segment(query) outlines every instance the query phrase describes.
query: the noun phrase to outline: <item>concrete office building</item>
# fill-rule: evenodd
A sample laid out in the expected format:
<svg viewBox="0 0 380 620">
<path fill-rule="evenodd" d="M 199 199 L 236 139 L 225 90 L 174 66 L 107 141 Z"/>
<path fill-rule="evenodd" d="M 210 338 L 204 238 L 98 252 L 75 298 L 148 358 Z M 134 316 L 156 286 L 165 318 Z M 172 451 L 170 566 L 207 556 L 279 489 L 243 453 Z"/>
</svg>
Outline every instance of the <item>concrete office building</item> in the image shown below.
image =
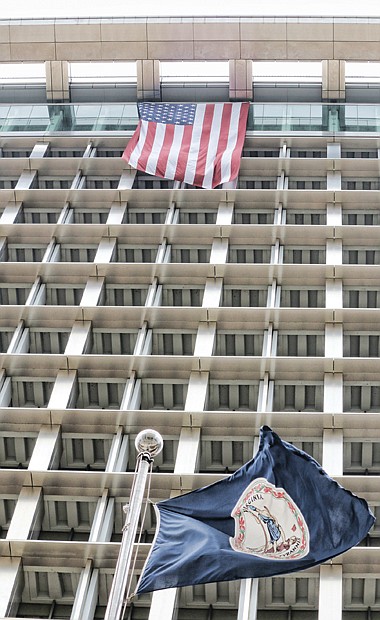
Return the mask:
<svg viewBox="0 0 380 620">
<path fill-rule="evenodd" d="M 351 62 L 380 62 L 380 19 L 306 18 L 69 19 L 0 21 L 0 62 L 37 64 L 46 72 L 41 82 L 0 85 L 0 304 L 0 492 L 0 617 L 90 619 L 104 617 L 124 519 L 122 508 L 129 496 L 135 463 L 134 438 L 139 431 L 150 426 L 162 433 L 166 447 L 155 463 L 150 498 L 159 500 L 208 484 L 237 468 L 252 456 L 263 422 L 314 456 L 338 482 L 367 499 L 375 513 L 379 513 L 380 435 L 380 200 L 380 84 L 373 79 L 349 80 Z M 125 615 L 130 620 L 376 620 L 380 618 L 380 526 L 376 524 L 365 542 L 320 568 L 280 578 L 216 584 L 164 591 L 136 599 Z M 132 171 L 119 157 L 137 122 L 135 101 L 140 99 L 175 101 L 252 100 L 238 186 L 200 191 Z M 321 79 L 260 81 L 255 72 L 259 63 L 271 61 L 314 61 Z M 164 80 L 163 66 L 176 61 L 225 63 L 225 79 Z M 107 84 L 98 79 L 71 80 L 77 62 L 130 62 L 131 78 Z M 140 572 L 154 533 L 154 514 L 148 506 L 135 573 Z"/>
</svg>

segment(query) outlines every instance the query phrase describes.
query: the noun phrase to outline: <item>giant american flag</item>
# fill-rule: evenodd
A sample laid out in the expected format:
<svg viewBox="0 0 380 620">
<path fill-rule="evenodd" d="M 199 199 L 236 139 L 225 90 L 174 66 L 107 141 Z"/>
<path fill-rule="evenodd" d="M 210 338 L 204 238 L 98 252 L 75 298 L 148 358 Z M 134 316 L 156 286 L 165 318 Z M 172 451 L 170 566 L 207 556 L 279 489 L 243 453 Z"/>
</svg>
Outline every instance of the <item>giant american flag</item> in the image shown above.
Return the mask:
<svg viewBox="0 0 380 620">
<path fill-rule="evenodd" d="M 122 157 L 133 167 L 154 176 L 181 181 L 192 185 L 210 189 L 235 179 L 238 175 L 247 122 L 249 103 L 201 103 L 195 104 L 149 103 L 145 102 L 138 105 L 140 119 L 136 130 L 125 150 Z"/>
</svg>

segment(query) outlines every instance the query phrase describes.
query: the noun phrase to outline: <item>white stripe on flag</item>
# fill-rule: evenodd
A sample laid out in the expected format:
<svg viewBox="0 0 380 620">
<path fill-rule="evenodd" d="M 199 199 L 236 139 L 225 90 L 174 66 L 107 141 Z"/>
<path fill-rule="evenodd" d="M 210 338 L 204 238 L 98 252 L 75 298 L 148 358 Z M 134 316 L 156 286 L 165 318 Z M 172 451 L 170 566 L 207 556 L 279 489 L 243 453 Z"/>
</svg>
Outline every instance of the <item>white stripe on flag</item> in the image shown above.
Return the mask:
<svg viewBox="0 0 380 620">
<path fill-rule="evenodd" d="M 132 152 L 128 163 L 133 167 L 137 168 L 137 164 L 140 157 L 145 144 L 148 128 L 149 122 L 142 120 L 141 122 L 139 138 L 137 144 Z"/>
<path fill-rule="evenodd" d="M 189 151 L 189 155 L 184 176 L 184 182 L 191 184 L 193 183 L 196 172 L 200 142 L 202 134 L 204 116 L 205 114 L 206 104 L 197 104 L 197 107 L 193 125 L 193 133 Z"/>
<path fill-rule="evenodd" d="M 207 156 L 204 180 L 202 186 L 211 189 L 214 172 L 215 157 L 217 153 L 218 144 L 221 130 L 221 123 L 224 104 L 215 104 L 214 109 L 214 113 L 211 128 L 209 142 L 207 150 Z"/>
<path fill-rule="evenodd" d="M 155 176 L 156 172 L 157 165 L 165 137 L 166 128 L 166 124 L 160 123 L 156 123 L 156 130 L 154 140 L 151 151 L 149 155 L 147 160 L 145 169 L 148 174 Z"/>
<path fill-rule="evenodd" d="M 241 103 L 232 103 L 232 111 L 230 121 L 230 126 L 228 132 L 228 138 L 227 145 L 225 151 L 222 156 L 221 163 L 221 183 L 226 182 L 230 180 L 231 174 L 232 154 L 237 142 L 239 125 L 239 119 L 241 107 Z"/>
<path fill-rule="evenodd" d="M 175 125 L 174 130 L 174 136 L 167 163 L 165 178 L 170 179 L 174 179 L 175 174 L 178 160 L 180 153 L 180 149 L 182 141 L 184 130 L 184 125 Z"/>
</svg>

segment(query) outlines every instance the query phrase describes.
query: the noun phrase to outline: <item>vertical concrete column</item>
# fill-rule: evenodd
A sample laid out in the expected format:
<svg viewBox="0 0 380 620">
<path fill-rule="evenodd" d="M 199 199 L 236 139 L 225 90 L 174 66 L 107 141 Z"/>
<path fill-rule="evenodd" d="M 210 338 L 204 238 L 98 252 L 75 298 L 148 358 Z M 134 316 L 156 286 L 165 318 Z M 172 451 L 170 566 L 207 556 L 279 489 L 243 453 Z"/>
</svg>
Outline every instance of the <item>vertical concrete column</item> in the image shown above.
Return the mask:
<svg viewBox="0 0 380 620">
<path fill-rule="evenodd" d="M 329 564 L 320 566 L 319 608 L 318 606 L 318 620 L 342 620 L 342 600 L 343 590 L 342 567 L 341 565 L 331 565 Z"/>
<path fill-rule="evenodd" d="M 88 350 L 90 344 L 91 338 L 91 321 L 76 321 L 73 325 L 65 350 L 65 355 L 80 355 Z"/>
<path fill-rule="evenodd" d="M 117 189 L 121 190 L 124 189 L 131 189 L 133 185 L 136 175 L 137 170 L 128 168 L 122 172 Z"/>
<path fill-rule="evenodd" d="M 152 353 L 153 335 L 153 331 L 148 326 L 148 322 L 144 321 L 140 329 L 139 329 L 134 349 L 133 355 L 149 355 Z"/>
<path fill-rule="evenodd" d="M 339 171 L 334 170 L 330 170 L 328 171 L 327 172 L 327 190 L 334 191 L 340 191 L 341 189 L 341 172 Z"/>
<path fill-rule="evenodd" d="M 222 278 L 207 278 L 202 302 L 202 307 L 207 307 L 212 308 L 219 307 L 222 298 L 223 280 Z"/>
<path fill-rule="evenodd" d="M 339 203 L 327 203 L 327 207 L 326 224 L 329 226 L 342 226 L 342 205 Z"/>
<path fill-rule="evenodd" d="M 70 408 L 76 400 L 78 392 L 77 375 L 77 370 L 59 370 L 50 398 L 48 405 L 48 409 L 59 409 Z"/>
<path fill-rule="evenodd" d="M 63 207 L 58 218 L 57 223 L 58 224 L 65 224 L 74 223 L 74 211 L 71 207 L 69 202 L 66 202 Z"/>
<path fill-rule="evenodd" d="M 70 618 L 70 620 L 93 620 L 98 598 L 99 569 L 94 569 L 92 565 L 92 560 L 88 560 L 85 567 L 82 572 L 79 581 Z"/>
<path fill-rule="evenodd" d="M 326 265 L 341 265 L 343 260 L 343 256 L 342 241 L 341 239 L 327 239 L 326 244 Z"/>
<path fill-rule="evenodd" d="M 328 142 L 327 145 L 327 159 L 337 159 L 341 158 L 341 144 L 337 142 Z"/>
<path fill-rule="evenodd" d="M 165 218 L 165 222 L 164 220 L 165 225 L 176 224 L 179 222 L 179 214 L 180 212 L 178 208 L 176 208 L 176 204 L 175 202 L 171 202 L 170 206 L 168 207 L 167 212 Z"/>
<path fill-rule="evenodd" d="M 268 328 L 264 330 L 264 335 L 262 351 L 262 357 L 268 357 L 276 355 L 277 348 L 278 330 L 273 330 L 273 323 L 269 323 Z"/>
<path fill-rule="evenodd" d="M 29 328 L 25 328 L 25 324 L 23 320 L 21 320 L 15 330 L 8 348 L 7 353 L 28 353 L 30 346 L 30 339 Z"/>
<path fill-rule="evenodd" d="M 69 82 L 68 61 L 45 61 L 46 87 L 47 102 L 68 102 L 70 98 L 69 87 Z"/>
<path fill-rule="evenodd" d="M 212 245 L 210 257 L 210 263 L 215 264 L 224 264 L 227 262 L 228 250 L 228 239 L 220 237 L 221 238 L 214 238 Z"/>
<path fill-rule="evenodd" d="M 201 432 L 200 428 L 193 428 L 185 427 L 181 429 L 177 454 L 174 471 L 174 474 L 190 474 L 199 469 L 200 440 Z"/>
<path fill-rule="evenodd" d="M 0 218 L 0 224 L 12 224 L 17 222 L 22 212 L 22 202 L 12 202 L 7 204 Z"/>
<path fill-rule="evenodd" d="M 126 471 L 127 465 L 129 458 L 129 436 L 124 434 L 124 430 L 122 426 L 120 426 L 117 431 L 112 441 L 105 471 L 108 472 L 117 472 Z"/>
<path fill-rule="evenodd" d="M 40 429 L 34 448 L 29 464 L 28 470 L 34 471 L 42 471 L 50 469 L 58 469 L 62 450 L 61 435 L 61 427 L 58 425 L 47 426 L 49 425 L 43 425 Z"/>
<path fill-rule="evenodd" d="M 41 487 L 23 487 L 19 494 L 15 508 L 9 527 L 6 538 L 8 540 L 27 540 L 39 534 L 41 526 L 43 506 L 42 501 L 42 491 Z"/>
<path fill-rule="evenodd" d="M 141 403 L 141 379 L 136 378 L 136 372 L 133 370 L 130 376 L 126 383 L 120 407 L 120 410 L 124 411 L 127 410 L 140 409 Z"/>
<path fill-rule="evenodd" d="M 242 579 L 240 586 L 238 610 L 237 620 L 256 620 L 257 616 L 258 602 L 258 594 L 259 578 L 251 578 L 249 579 Z M 256 456 L 259 448 L 259 436 L 255 435 L 254 439 L 253 456 Z"/>
<path fill-rule="evenodd" d="M 19 178 L 15 187 L 15 190 L 26 189 L 30 189 L 33 185 L 37 178 L 37 171 L 35 170 L 24 170 L 21 174 Z"/>
<path fill-rule="evenodd" d="M 176 609 L 179 590 L 175 588 L 156 591 L 153 594 L 150 609 L 148 620 L 175 620 L 176 616 Z"/>
<path fill-rule="evenodd" d="M 263 379 L 260 380 L 259 389 L 258 399 L 257 412 L 264 412 L 273 411 L 274 381 L 270 379 L 269 373 L 265 372 Z"/>
<path fill-rule="evenodd" d="M 267 298 L 267 302 L 266 307 L 270 308 L 279 307 L 280 307 L 281 293 L 281 286 L 276 283 L 278 282 L 274 279 L 271 284 L 268 285 Z"/>
<path fill-rule="evenodd" d="M 80 304 L 81 307 L 90 306 L 95 306 L 99 305 L 104 289 L 105 279 L 104 277 L 98 278 L 90 276 L 86 284 Z"/>
<path fill-rule="evenodd" d="M 237 620 L 256 620 L 257 616 L 258 592 L 258 579 L 243 579 L 240 586 L 239 601 Z"/>
<path fill-rule="evenodd" d="M 195 356 L 212 356 L 214 348 L 216 331 L 216 322 L 202 322 L 199 323 L 197 335 L 195 344 L 194 353 Z"/>
<path fill-rule="evenodd" d="M 343 285 L 341 279 L 326 279 L 326 308 L 332 309 L 336 309 L 343 308 Z"/>
<path fill-rule="evenodd" d="M 100 241 L 94 260 L 94 263 L 107 263 L 112 262 L 116 252 L 117 242 L 116 238 L 104 237 Z"/>
<path fill-rule="evenodd" d="M 253 70 L 252 59 L 238 59 L 236 60 L 229 60 L 229 96 L 230 100 L 252 100 L 253 82 L 252 83 Z"/>
<path fill-rule="evenodd" d="M 114 506 L 115 502 L 114 498 L 110 497 L 108 490 L 104 490 L 98 501 L 93 520 L 89 537 L 89 542 L 109 542 L 111 539 L 114 523 Z"/>
<path fill-rule="evenodd" d="M 323 434 L 323 449 L 322 466 L 330 476 L 343 476 L 343 429 L 324 429 Z"/>
<path fill-rule="evenodd" d="M 339 358 L 343 357 L 343 325 L 340 323 L 325 323 L 325 357 L 335 358 Z"/>
<path fill-rule="evenodd" d="M 30 159 L 37 159 L 45 157 L 47 154 L 50 146 L 49 142 L 40 142 L 35 144 L 30 155 Z"/>
<path fill-rule="evenodd" d="M 20 599 L 23 586 L 23 578 L 21 558 L 0 557 L 0 580 L 1 584 L 0 593 L 0 617 L 3 618 L 15 616 Z"/>
<path fill-rule="evenodd" d="M 234 202 L 220 202 L 218 208 L 216 223 L 218 225 L 228 225 L 232 224 L 234 208 Z"/>
<path fill-rule="evenodd" d="M 56 238 L 54 236 L 48 245 L 42 258 L 42 263 L 55 262 L 59 262 L 61 254 L 61 244 L 56 242 Z"/>
<path fill-rule="evenodd" d="M 200 449 L 200 440 L 201 432 L 200 428 L 193 428 L 185 427 L 181 429 L 178 448 L 174 470 L 174 475 L 191 474 L 198 470 L 198 465 Z M 176 610 L 179 590 L 175 588 L 165 590 L 157 591 L 153 593 L 149 616 L 149 620 L 173 620 L 177 617 Z M 204 409 L 204 398 L 199 399 L 195 392 L 199 391 L 205 394 L 207 387 L 208 373 L 192 373 L 190 380 L 186 404 L 191 405 L 191 409 L 200 411 Z M 173 495 L 178 495 L 181 491 L 179 490 L 173 490 Z"/>
<path fill-rule="evenodd" d="M 115 225 L 122 224 L 125 219 L 127 208 L 127 203 L 118 203 L 116 202 L 112 204 L 108 215 L 106 225 Z"/>
<path fill-rule="evenodd" d="M 157 277 L 154 277 L 148 291 L 146 300 L 145 305 L 146 307 L 157 306 L 161 305 L 162 295 L 162 285 L 159 284 Z"/>
<path fill-rule="evenodd" d="M 4 261 L 8 260 L 8 242 L 7 237 L 0 237 L 0 261 Z"/>
<path fill-rule="evenodd" d="M 161 99 L 160 78 L 160 64 L 158 60 L 136 60 L 137 80 L 137 100 L 149 100 L 158 101 Z"/>
<path fill-rule="evenodd" d="M 325 373 L 324 378 L 324 396 L 323 411 L 330 413 L 341 413 L 343 410 L 343 377 L 342 373 Z"/>
<path fill-rule="evenodd" d="M 346 95 L 345 94 L 345 60 L 340 60 L 331 59 L 322 61 L 322 99 L 332 100 L 344 100 Z"/>
<path fill-rule="evenodd" d="M 208 393 L 208 388 L 209 372 L 193 371 L 190 376 L 187 394 L 184 409 L 186 411 L 204 411 Z"/>
</svg>

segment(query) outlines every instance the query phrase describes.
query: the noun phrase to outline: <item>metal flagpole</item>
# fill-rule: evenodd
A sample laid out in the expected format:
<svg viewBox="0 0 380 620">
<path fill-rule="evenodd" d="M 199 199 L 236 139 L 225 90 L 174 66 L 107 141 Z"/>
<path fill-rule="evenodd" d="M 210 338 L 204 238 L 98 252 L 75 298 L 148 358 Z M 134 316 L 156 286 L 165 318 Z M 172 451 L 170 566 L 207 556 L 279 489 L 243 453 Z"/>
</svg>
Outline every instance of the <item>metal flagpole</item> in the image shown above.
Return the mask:
<svg viewBox="0 0 380 620">
<path fill-rule="evenodd" d="M 149 472 L 150 466 L 155 456 L 160 453 L 163 447 L 163 440 L 160 434 L 153 430 L 149 429 L 141 432 L 137 435 L 135 442 L 136 449 L 138 453 L 138 466 L 129 504 L 123 507 L 126 514 L 126 518 L 122 534 L 122 539 L 114 576 L 105 615 L 103 620 L 120 620 L 123 609 L 124 599 L 129 570 L 132 556 L 133 546 L 136 534 L 145 488 L 146 480 Z"/>
</svg>

